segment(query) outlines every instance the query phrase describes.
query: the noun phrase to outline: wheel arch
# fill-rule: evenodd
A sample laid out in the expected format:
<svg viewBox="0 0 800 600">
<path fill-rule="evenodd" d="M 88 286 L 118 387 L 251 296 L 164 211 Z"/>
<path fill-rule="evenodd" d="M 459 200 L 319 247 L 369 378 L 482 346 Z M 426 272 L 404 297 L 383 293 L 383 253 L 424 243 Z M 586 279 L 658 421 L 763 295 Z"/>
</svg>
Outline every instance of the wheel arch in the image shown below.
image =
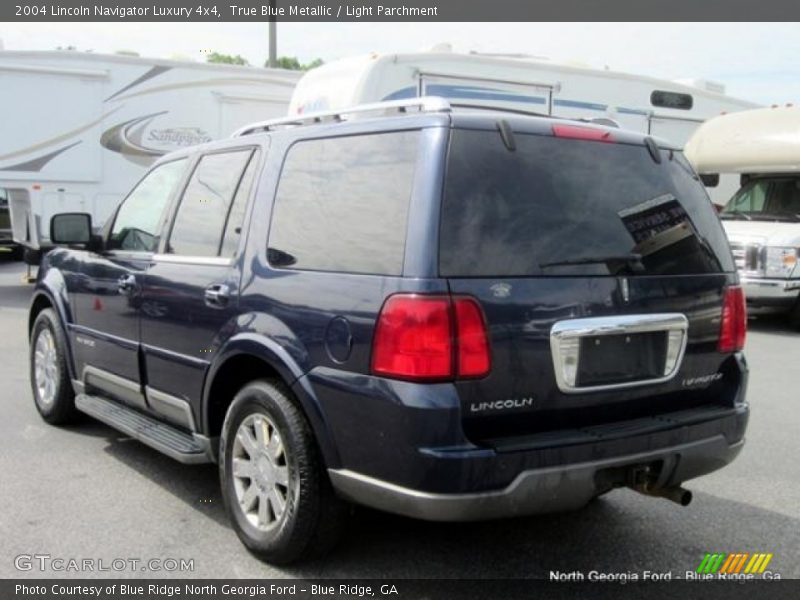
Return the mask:
<svg viewBox="0 0 800 600">
<path fill-rule="evenodd" d="M 226 412 L 238 390 L 250 381 L 267 378 L 280 379 L 290 390 L 311 426 L 326 465 L 334 466 L 339 464 L 338 454 L 319 403 L 309 387 L 297 383 L 304 373 L 285 350 L 276 342 L 266 337 L 251 333 L 244 333 L 230 339 L 216 357 L 207 374 L 202 396 L 200 421 L 203 433 L 211 438 L 219 437 Z"/>
<path fill-rule="evenodd" d="M 51 309 L 55 311 L 59 323 L 62 328 L 66 345 L 67 363 L 71 380 L 75 378 L 75 370 L 72 345 L 69 333 L 69 324 L 71 321 L 71 312 L 67 301 L 62 297 L 67 295 L 65 288 L 63 293 L 55 293 L 47 287 L 41 286 L 35 290 L 31 300 L 28 317 L 27 330 L 29 341 L 32 333 L 35 322 L 41 312 L 46 309 Z"/>
</svg>

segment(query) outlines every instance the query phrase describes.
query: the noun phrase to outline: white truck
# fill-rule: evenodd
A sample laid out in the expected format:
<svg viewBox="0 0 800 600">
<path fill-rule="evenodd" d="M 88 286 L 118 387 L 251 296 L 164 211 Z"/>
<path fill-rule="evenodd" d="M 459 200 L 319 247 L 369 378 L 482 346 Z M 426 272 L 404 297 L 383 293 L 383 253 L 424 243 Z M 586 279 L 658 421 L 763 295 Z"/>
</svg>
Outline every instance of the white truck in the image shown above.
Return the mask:
<svg viewBox="0 0 800 600">
<path fill-rule="evenodd" d="M 301 72 L 78 52 L 34 52 L 0 51 L 0 112 L 3 116 L 3 132 L 0 138 L 0 185 L 8 199 L 14 241 L 34 251 L 25 253 L 35 261 L 38 249 L 49 246 L 48 222 L 53 214 L 73 211 L 91 213 L 95 226 L 101 226 L 123 197 L 156 158 L 174 149 L 224 137 L 248 122 L 286 115 L 291 94 Z"/>
<path fill-rule="evenodd" d="M 444 43 L 432 51 L 403 54 L 372 54 L 333 61 L 310 71 L 299 81 L 291 100 L 290 115 L 340 109 L 360 104 L 422 96 L 442 96 L 455 106 L 497 107 L 569 118 L 611 120 L 622 127 L 664 138 L 682 146 L 702 122 L 721 113 L 756 108 L 757 104 L 725 95 L 725 88 L 721 83 L 699 80 L 677 82 L 577 65 L 555 63 L 546 59 L 516 55 L 491 55 L 454 53 Z M 723 203 L 738 186 L 738 178 L 729 178 L 710 191 L 714 202 Z"/>
<path fill-rule="evenodd" d="M 800 108 L 787 106 L 745 111 L 718 117 L 703 124 L 686 145 L 686 156 L 700 174 L 735 173 L 740 175 L 741 187 L 726 203 L 720 214 L 731 245 L 749 306 L 787 311 L 793 326 L 800 329 Z"/>
</svg>

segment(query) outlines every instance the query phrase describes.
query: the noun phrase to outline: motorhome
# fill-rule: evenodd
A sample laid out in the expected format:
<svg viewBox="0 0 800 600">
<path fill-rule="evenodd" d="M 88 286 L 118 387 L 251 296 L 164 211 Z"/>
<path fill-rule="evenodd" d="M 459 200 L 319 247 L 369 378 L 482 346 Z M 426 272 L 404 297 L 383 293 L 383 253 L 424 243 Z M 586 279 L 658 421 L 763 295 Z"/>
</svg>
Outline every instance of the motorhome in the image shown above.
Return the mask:
<svg viewBox="0 0 800 600">
<path fill-rule="evenodd" d="M 607 123 L 612 121 L 621 127 L 663 138 L 682 146 L 700 124 L 709 118 L 723 113 L 755 108 L 757 104 L 725 95 L 725 85 L 704 79 L 676 82 L 579 65 L 563 64 L 524 55 L 493 55 L 454 53 L 445 43 L 428 52 L 380 55 L 375 53 L 331 62 L 310 71 L 299 81 L 291 100 L 290 114 L 339 109 L 366 103 L 422 96 L 446 97 L 453 106 L 490 107 L 570 118 L 592 119 Z M 720 186 L 709 190 L 715 202 L 723 202 L 736 188 L 736 181 L 723 181 Z"/>
<path fill-rule="evenodd" d="M 0 51 L 0 110 L 3 116 L 3 134 L 0 138 L 0 186 L 8 197 L 14 241 L 34 250 L 49 246 L 48 225 L 53 214 L 72 211 L 91 213 L 95 226 L 102 226 L 131 187 L 157 158 L 176 149 L 224 137 L 248 122 L 286 115 L 292 91 L 301 73 L 294 71 L 66 51 L 42 52 Z"/>
<path fill-rule="evenodd" d="M 794 326 L 800 329 L 800 108 L 788 106 L 745 111 L 713 118 L 701 126 L 686 145 L 686 156 L 700 174 L 736 173 L 740 176 L 741 186 L 719 213 L 731 244 L 749 307 L 786 310 Z"/>
</svg>

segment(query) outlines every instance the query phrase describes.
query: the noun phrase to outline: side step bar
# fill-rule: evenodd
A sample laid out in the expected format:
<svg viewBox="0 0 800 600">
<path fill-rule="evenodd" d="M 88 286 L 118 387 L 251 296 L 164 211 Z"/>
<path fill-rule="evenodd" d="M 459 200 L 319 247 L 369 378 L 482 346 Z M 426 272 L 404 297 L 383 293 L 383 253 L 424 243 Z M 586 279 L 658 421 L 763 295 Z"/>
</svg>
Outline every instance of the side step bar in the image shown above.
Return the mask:
<svg viewBox="0 0 800 600">
<path fill-rule="evenodd" d="M 124 405 L 102 397 L 79 393 L 75 398 L 75 405 L 77 409 L 182 463 L 189 464 L 200 464 L 212 462 L 209 442 L 206 438 L 190 434 L 141 413 Z"/>
</svg>

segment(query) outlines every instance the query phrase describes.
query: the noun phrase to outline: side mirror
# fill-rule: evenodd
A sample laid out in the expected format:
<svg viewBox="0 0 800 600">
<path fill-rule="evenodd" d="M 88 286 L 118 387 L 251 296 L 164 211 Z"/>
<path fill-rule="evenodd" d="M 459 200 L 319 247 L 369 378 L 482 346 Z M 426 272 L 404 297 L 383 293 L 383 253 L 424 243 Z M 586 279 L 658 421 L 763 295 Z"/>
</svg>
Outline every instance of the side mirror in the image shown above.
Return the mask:
<svg viewBox="0 0 800 600">
<path fill-rule="evenodd" d="M 50 239 L 53 244 L 68 245 L 82 244 L 87 245 L 92 241 L 92 228 L 91 215 L 87 213 L 64 213 L 55 215 L 51 218 L 50 227 Z"/>
</svg>

